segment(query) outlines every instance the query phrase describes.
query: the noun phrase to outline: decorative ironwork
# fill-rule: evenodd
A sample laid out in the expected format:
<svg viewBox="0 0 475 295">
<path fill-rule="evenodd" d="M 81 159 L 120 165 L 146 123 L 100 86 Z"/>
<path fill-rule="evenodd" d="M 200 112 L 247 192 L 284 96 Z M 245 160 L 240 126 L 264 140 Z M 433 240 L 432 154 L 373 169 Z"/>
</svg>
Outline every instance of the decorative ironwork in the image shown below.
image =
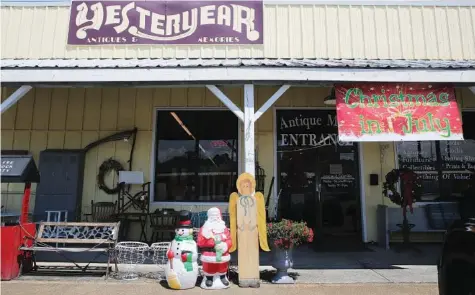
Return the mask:
<svg viewBox="0 0 475 295">
<path fill-rule="evenodd" d="M 158 243 L 154 243 L 150 246 L 150 250 L 152 253 L 152 261 L 157 265 L 159 270 L 158 273 L 159 279 L 165 279 L 165 268 L 167 264 L 168 260 L 167 256 L 167 252 L 170 246 L 171 242 L 156 242 Z"/>
<path fill-rule="evenodd" d="M 138 264 L 143 264 L 147 257 L 148 251 L 150 250 L 149 246 L 145 243 L 139 242 L 121 242 L 116 245 L 115 249 L 117 260 L 120 266 L 119 269 L 119 277 L 123 280 L 133 280 L 138 279 L 139 275 L 136 269 Z"/>
<path fill-rule="evenodd" d="M 44 225 L 44 226 L 41 238 L 44 239 L 79 239 L 83 240 L 87 239 L 102 240 L 114 240 L 115 233 L 116 227 L 112 225 L 108 226 L 98 226 L 90 225 L 92 226 L 77 225 L 79 226 L 71 225 Z"/>
</svg>

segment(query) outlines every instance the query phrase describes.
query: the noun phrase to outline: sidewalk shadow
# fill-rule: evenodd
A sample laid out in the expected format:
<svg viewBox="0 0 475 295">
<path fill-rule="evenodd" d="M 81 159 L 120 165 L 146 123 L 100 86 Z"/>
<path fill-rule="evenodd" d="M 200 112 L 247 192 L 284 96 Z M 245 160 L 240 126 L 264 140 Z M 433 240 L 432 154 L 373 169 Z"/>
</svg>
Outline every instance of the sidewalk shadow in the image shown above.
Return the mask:
<svg viewBox="0 0 475 295">
<path fill-rule="evenodd" d="M 276 274 L 276 270 L 264 270 L 260 271 L 260 281 L 263 283 L 271 283 L 272 279 Z M 239 285 L 239 277 L 238 272 L 234 269 L 230 269 L 229 272 L 229 281 L 235 285 Z M 299 273 L 296 271 L 289 271 L 288 273 L 290 277 L 292 277 L 295 281 L 299 277 Z"/>
</svg>

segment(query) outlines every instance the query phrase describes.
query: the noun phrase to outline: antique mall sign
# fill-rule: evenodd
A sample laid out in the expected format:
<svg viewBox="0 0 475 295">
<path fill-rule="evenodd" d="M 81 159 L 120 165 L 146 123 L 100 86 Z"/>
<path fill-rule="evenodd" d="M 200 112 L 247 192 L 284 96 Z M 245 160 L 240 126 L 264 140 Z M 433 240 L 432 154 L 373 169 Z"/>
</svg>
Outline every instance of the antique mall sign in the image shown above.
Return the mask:
<svg viewBox="0 0 475 295">
<path fill-rule="evenodd" d="M 255 1 L 112 1 L 73 1 L 71 7 L 68 40 L 69 45 L 85 45 L 150 44 L 263 44 L 263 0 Z"/>
<path fill-rule="evenodd" d="M 336 85 L 337 114 L 339 138 L 340 141 L 401 141 L 442 140 L 463 140 L 461 115 L 455 97 L 454 88 L 447 86 L 420 84 L 393 84 L 386 83 L 380 84 Z"/>
</svg>

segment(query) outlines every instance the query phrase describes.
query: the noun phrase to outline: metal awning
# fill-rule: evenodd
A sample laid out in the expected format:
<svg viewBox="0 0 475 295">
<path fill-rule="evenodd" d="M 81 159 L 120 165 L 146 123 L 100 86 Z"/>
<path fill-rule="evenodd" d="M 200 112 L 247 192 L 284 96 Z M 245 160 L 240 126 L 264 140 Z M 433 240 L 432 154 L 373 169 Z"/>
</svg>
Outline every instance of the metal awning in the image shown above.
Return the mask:
<svg viewBox="0 0 475 295">
<path fill-rule="evenodd" d="M 11 59 L 13 60 L 2 60 L 1 66 L 2 70 L 1 77 L 3 83 L 17 83 L 24 84 L 47 83 L 151 83 L 161 84 L 192 83 L 200 84 L 219 83 L 236 83 L 240 84 L 260 82 L 290 83 L 335 82 L 420 82 L 443 83 L 475 83 L 475 60 L 380 60 L 346 59 L 65 59 L 31 60 Z"/>
<path fill-rule="evenodd" d="M 22 68 L 166 68 L 221 67 L 283 67 L 298 68 L 302 67 L 315 68 L 401 68 L 423 69 L 425 68 L 440 69 L 475 69 L 475 60 L 419 60 L 397 59 L 286 59 L 282 58 L 272 59 L 266 58 L 232 59 L 234 58 L 222 59 L 217 58 L 209 59 L 178 59 L 175 58 L 171 59 L 38 59 L 34 60 L 30 59 L 5 59 L 1 61 L 1 69 Z"/>
</svg>

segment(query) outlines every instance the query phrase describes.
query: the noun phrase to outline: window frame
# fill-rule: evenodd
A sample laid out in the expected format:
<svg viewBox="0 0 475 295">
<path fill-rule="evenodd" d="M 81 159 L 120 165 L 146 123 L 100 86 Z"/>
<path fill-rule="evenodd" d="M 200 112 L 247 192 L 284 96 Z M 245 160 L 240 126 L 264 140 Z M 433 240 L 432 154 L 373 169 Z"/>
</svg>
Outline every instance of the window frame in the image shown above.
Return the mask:
<svg viewBox="0 0 475 295">
<path fill-rule="evenodd" d="M 185 206 L 220 206 L 228 204 L 228 202 L 202 202 L 180 201 L 181 202 L 173 201 L 155 201 L 155 182 L 156 162 L 157 136 L 158 133 L 157 124 L 158 111 L 227 111 L 231 112 L 228 108 L 224 107 L 154 107 L 153 119 L 152 138 L 151 160 L 150 181 L 150 205 L 157 206 L 178 206 L 176 205 Z M 238 136 L 237 140 L 238 150 L 238 175 L 240 175 L 242 171 L 242 149 L 241 145 L 242 133 L 242 125 L 237 116 L 236 115 L 236 120 L 238 120 Z"/>
<path fill-rule="evenodd" d="M 432 204 L 454 204 L 458 202 L 456 201 L 417 201 L 419 202 L 415 202 L 416 206 L 422 206 Z M 400 168 L 399 163 L 397 142 L 393 142 L 394 158 L 395 164 L 395 168 L 398 169 Z M 460 110 L 461 115 L 463 113 L 469 113 L 467 112 L 475 113 L 475 108 L 464 108 Z M 401 186 L 399 181 L 396 187 L 398 193 L 401 193 Z M 437 162 L 441 162 L 438 156 L 437 157 Z M 382 175 L 383 180 L 384 179 L 384 175 Z M 440 173 L 440 170 L 436 172 Z"/>
</svg>

